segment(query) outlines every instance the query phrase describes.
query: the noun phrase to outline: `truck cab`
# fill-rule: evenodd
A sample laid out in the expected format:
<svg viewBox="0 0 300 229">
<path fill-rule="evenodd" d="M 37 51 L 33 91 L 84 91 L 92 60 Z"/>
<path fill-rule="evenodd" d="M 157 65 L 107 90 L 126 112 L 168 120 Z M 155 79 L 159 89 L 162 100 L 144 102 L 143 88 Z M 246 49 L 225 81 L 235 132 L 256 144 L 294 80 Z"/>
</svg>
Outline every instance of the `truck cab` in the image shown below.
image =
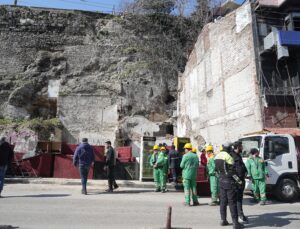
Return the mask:
<svg viewBox="0 0 300 229">
<path fill-rule="evenodd" d="M 299 195 L 299 177 L 300 173 L 299 168 L 300 163 L 299 162 L 300 137 L 293 136 L 289 134 L 279 134 L 268 133 L 264 134 L 261 134 L 246 136 L 240 139 L 243 145 L 243 151 L 242 155 L 245 161 L 249 157 L 249 153 L 251 148 L 256 148 L 260 151 L 260 155 L 264 160 L 270 177 L 266 180 L 267 184 L 267 190 L 273 193 L 278 199 L 282 201 L 289 202 L 293 201 L 297 199 Z"/>
</svg>

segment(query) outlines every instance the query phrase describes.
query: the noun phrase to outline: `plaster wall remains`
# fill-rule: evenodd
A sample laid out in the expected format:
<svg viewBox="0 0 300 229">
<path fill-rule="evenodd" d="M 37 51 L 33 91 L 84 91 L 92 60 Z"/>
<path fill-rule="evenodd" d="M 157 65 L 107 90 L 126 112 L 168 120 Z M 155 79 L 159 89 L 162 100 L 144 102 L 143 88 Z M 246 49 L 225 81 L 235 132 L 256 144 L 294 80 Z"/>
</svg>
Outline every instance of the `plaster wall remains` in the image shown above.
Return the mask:
<svg viewBox="0 0 300 229">
<path fill-rule="evenodd" d="M 70 131 L 66 132 L 65 130 L 63 137 L 65 142 L 74 143 L 78 142 L 81 138 L 86 137 L 88 138 L 90 143 L 99 145 L 104 144 L 107 139 L 115 140 L 116 133 L 118 124 L 118 118 L 117 105 L 111 103 L 111 98 L 99 95 L 78 95 L 74 94 L 76 95 L 60 96 L 58 100 L 58 116 L 66 129 Z"/>
<path fill-rule="evenodd" d="M 190 56 L 184 73 L 179 79 L 179 83 L 177 131 L 178 136 L 187 136 L 192 138 L 192 143 L 198 146 L 205 143 L 210 143 L 218 146 L 226 141 L 232 141 L 244 134 L 262 129 L 261 111 L 260 108 L 258 84 L 256 76 L 256 69 L 251 20 L 251 15 L 250 4 L 245 4 L 235 11 L 217 21 L 207 24 L 200 34 L 194 48 Z"/>
</svg>

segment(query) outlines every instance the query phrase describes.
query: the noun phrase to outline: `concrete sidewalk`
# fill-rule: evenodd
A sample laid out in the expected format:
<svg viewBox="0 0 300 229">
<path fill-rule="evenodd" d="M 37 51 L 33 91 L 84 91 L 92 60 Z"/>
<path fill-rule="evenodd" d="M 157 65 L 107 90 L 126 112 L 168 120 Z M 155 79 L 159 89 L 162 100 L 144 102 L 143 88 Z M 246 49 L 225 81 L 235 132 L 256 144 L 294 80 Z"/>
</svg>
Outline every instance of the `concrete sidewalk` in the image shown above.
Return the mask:
<svg viewBox="0 0 300 229">
<path fill-rule="evenodd" d="M 30 178 L 24 177 L 26 178 L 5 178 L 5 183 L 8 184 L 47 184 L 66 185 L 81 185 L 81 183 L 80 179 L 76 179 L 54 178 Z M 121 187 L 140 188 L 144 188 L 155 189 L 155 187 L 154 182 L 142 182 L 135 180 L 117 180 L 118 185 Z M 88 186 L 107 187 L 107 180 L 88 180 Z M 169 190 L 176 190 L 173 184 L 167 184 L 168 191 Z"/>
</svg>

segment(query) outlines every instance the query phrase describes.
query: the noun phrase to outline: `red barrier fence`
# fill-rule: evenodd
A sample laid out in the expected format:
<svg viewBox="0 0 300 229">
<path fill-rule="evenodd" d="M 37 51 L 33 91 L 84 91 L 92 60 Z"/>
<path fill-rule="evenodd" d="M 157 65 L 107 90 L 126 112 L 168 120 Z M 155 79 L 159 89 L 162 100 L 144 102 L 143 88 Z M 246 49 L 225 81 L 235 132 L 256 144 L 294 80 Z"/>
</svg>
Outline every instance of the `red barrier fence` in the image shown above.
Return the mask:
<svg viewBox="0 0 300 229">
<path fill-rule="evenodd" d="M 132 156 L 132 147 L 119 147 L 117 148 L 118 156 L 118 160 L 121 162 L 133 162 L 134 160 Z"/>
<path fill-rule="evenodd" d="M 33 157 L 22 159 L 24 154 L 22 153 L 15 153 L 15 155 L 12 168 L 16 176 L 17 175 L 40 176 L 41 177 L 52 177 L 53 165 L 54 159 L 54 155 L 50 154 L 43 154 L 37 155 Z"/>
<path fill-rule="evenodd" d="M 75 167 L 72 162 L 73 162 L 73 156 L 71 155 L 55 155 L 54 166 L 53 177 L 56 178 L 62 178 L 79 179 L 80 177 L 78 168 Z M 93 178 L 93 168 L 92 166 L 89 172 L 88 178 L 91 179 Z"/>
<path fill-rule="evenodd" d="M 197 183 L 197 194 L 200 196 L 206 196 L 210 195 L 210 189 L 209 182 L 208 178 L 206 174 L 206 167 L 201 165 L 198 170 Z"/>
</svg>

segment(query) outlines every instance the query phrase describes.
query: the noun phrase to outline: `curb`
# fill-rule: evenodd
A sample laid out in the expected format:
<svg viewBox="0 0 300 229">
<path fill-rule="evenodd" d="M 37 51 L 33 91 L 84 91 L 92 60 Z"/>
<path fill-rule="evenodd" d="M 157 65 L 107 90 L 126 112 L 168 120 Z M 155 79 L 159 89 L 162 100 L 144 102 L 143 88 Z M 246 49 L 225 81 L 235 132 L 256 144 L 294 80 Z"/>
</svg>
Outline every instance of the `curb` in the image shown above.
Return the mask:
<svg viewBox="0 0 300 229">
<path fill-rule="evenodd" d="M 49 184 L 64 185 L 68 185 L 72 186 L 76 185 L 81 185 L 81 181 L 78 179 L 74 179 L 54 178 L 5 178 L 5 183 L 8 184 Z M 138 188 L 155 189 L 155 185 L 154 182 L 143 182 L 137 181 L 121 180 L 117 180 L 117 182 L 120 187 L 133 188 Z M 88 180 L 88 185 L 90 186 L 107 187 L 107 180 Z M 174 186 L 171 184 L 167 184 L 167 188 L 170 190 L 176 190 Z"/>
</svg>

